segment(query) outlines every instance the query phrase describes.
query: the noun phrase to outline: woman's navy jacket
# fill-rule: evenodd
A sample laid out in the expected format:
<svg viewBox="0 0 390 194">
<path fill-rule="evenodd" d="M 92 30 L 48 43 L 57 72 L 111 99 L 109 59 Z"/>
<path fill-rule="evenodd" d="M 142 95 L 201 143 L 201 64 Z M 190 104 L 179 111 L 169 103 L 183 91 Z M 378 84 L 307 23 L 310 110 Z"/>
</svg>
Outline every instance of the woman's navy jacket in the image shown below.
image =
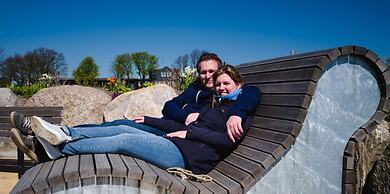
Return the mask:
<svg viewBox="0 0 390 194">
<path fill-rule="evenodd" d="M 232 113 L 233 104 L 229 100 L 221 103 L 216 103 L 216 107 L 212 108 L 210 103 L 205 104 L 199 111 L 200 114 L 197 120 L 186 126 L 178 122 L 162 118 L 157 118 L 145 117 L 145 124 L 162 129 L 167 133 L 182 130 L 187 130 L 187 134 L 185 139 L 179 138 L 168 138 L 178 147 L 184 158 L 186 163 L 186 168 L 190 169 L 197 174 L 209 172 L 220 161 L 224 159 L 227 155 L 231 153 L 242 140 L 245 135 L 239 140 L 234 143 L 228 137 L 227 132 L 226 123 Z M 260 101 L 260 92 L 257 88 L 257 95 L 253 96 L 251 104 L 255 104 L 250 109 L 248 113 L 252 115 Z M 242 126 L 244 130 L 244 134 L 246 134 L 250 126 L 252 119 L 251 115 L 245 119 L 243 119 Z"/>
<path fill-rule="evenodd" d="M 198 81 L 193 81 L 185 91 L 179 95 L 171 100 L 166 102 L 163 108 L 162 113 L 165 118 L 172 119 L 176 121 L 184 124 L 187 117 L 190 113 L 200 112 L 199 111 L 208 101 L 214 93 L 212 90 L 206 88 Z M 241 94 L 238 97 L 236 101 L 231 108 L 231 115 L 235 115 L 241 117 L 244 121 L 249 114 L 248 114 L 253 106 L 257 106 L 256 101 L 252 98 L 260 99 L 260 94 L 259 89 L 253 86 L 247 86 L 243 85 Z"/>
</svg>

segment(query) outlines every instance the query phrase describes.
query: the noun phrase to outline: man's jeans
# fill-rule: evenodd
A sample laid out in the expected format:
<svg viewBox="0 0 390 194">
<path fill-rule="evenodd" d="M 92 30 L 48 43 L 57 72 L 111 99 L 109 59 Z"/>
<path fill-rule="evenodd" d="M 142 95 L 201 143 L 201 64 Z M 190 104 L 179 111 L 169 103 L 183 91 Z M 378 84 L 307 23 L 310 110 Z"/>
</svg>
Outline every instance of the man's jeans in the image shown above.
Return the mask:
<svg viewBox="0 0 390 194">
<path fill-rule="evenodd" d="M 185 167 L 184 160 L 179 150 L 173 142 L 165 138 L 143 130 L 140 130 L 132 126 L 124 120 L 118 120 L 116 124 L 105 123 L 98 125 L 81 125 L 74 127 L 64 127 L 65 132 L 73 139 L 59 146 L 62 153 L 68 155 L 83 154 L 106 153 L 113 153 L 122 154 L 135 157 L 165 169 L 171 167 Z M 162 134 L 162 131 L 154 128 L 152 131 L 158 134 Z M 146 128 L 149 126 L 143 125 L 146 129 L 150 130 L 153 128 Z M 123 122 L 125 123 L 123 125 L 117 124 Z"/>
</svg>

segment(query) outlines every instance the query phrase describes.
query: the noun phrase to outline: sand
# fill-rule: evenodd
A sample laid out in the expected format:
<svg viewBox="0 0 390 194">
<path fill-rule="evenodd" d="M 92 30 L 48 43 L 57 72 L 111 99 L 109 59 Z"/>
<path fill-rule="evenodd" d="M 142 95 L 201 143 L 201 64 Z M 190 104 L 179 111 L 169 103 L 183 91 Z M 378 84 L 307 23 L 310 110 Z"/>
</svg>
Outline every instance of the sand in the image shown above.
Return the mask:
<svg viewBox="0 0 390 194">
<path fill-rule="evenodd" d="M 0 194 L 5 194 L 9 193 L 14 186 L 18 180 L 17 177 L 17 173 L 10 173 L 0 172 Z"/>
</svg>

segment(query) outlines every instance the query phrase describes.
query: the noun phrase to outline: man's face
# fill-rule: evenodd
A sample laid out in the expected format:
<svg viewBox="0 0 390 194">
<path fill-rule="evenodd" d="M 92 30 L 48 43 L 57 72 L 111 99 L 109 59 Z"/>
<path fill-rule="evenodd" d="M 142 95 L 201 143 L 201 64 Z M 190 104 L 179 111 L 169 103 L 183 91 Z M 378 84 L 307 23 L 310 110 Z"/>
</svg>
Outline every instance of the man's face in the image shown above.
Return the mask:
<svg viewBox="0 0 390 194">
<path fill-rule="evenodd" d="M 202 61 L 199 65 L 200 69 L 199 76 L 201 83 L 205 86 L 210 89 L 213 88 L 213 80 L 212 76 L 214 73 L 218 68 L 218 63 L 214 60 L 208 60 L 206 61 Z"/>
</svg>

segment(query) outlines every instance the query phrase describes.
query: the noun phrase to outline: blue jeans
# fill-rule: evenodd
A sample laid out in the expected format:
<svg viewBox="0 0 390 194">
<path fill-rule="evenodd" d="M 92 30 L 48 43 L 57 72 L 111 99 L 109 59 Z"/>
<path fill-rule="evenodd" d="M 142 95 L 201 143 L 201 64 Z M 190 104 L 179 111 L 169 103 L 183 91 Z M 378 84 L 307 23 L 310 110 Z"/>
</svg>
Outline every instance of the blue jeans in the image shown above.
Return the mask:
<svg viewBox="0 0 390 194">
<path fill-rule="evenodd" d="M 74 126 L 75 127 L 96 127 L 113 126 L 124 125 L 129 126 L 151 133 L 161 136 L 165 135 L 167 133 L 157 128 L 152 127 L 147 125 L 136 123 L 134 121 L 126 119 L 118 119 L 120 120 L 115 120 L 110 122 L 106 122 L 99 124 L 86 124 Z"/>
<path fill-rule="evenodd" d="M 84 154 L 107 153 L 111 153 L 122 154 L 138 158 L 164 169 L 171 167 L 179 167 L 184 168 L 185 166 L 184 159 L 176 145 L 168 139 L 136 128 L 128 125 L 122 125 L 106 126 L 103 124 L 99 125 L 81 125 L 74 127 L 65 127 L 65 131 L 73 139 L 60 145 L 59 148 L 62 153 L 68 155 Z"/>
</svg>

